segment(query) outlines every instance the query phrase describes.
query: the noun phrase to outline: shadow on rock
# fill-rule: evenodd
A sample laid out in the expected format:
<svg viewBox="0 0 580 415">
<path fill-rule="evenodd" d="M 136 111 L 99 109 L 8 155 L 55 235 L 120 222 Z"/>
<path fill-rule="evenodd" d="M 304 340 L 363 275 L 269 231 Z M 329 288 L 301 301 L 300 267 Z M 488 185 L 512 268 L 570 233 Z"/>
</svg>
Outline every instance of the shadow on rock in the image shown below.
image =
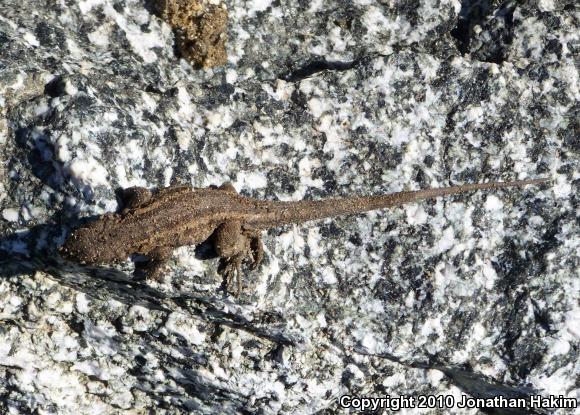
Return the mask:
<svg viewBox="0 0 580 415">
<path fill-rule="evenodd" d="M 299 337 L 285 332 L 284 316 L 274 316 L 268 312 L 259 313 L 251 320 L 232 310 L 238 307 L 227 297 L 215 295 L 209 296 L 180 292 L 168 293 L 150 286 L 145 281 L 141 281 L 120 270 L 105 266 L 81 265 L 67 261 L 59 256 L 56 249 L 57 243 L 49 242 L 60 238 L 55 236 L 63 233 L 58 225 L 41 225 L 24 232 L 14 234 L 0 240 L 0 278 L 10 278 L 25 274 L 30 275 L 40 271 L 53 280 L 76 291 L 84 293 L 90 298 L 102 301 L 116 300 L 130 307 L 136 305 L 152 310 L 167 312 L 180 312 L 210 323 L 223 325 L 250 333 L 258 337 L 263 338 L 284 346 L 298 346 L 304 341 Z M 200 256 L 204 257 L 209 253 L 201 249 Z"/>
</svg>

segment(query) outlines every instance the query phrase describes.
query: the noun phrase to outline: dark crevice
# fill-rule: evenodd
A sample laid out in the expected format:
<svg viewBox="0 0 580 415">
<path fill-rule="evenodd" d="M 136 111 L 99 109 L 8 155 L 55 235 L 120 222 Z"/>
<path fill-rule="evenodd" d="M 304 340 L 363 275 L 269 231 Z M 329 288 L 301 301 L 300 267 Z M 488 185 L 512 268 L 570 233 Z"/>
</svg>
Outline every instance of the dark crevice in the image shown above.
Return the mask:
<svg viewBox="0 0 580 415">
<path fill-rule="evenodd" d="M 469 21 L 460 17 L 457 22 L 457 24 L 454 29 L 450 32 L 451 36 L 455 39 L 459 51 L 464 55 L 469 52 L 469 42 L 470 36 Z"/>
<path fill-rule="evenodd" d="M 475 60 L 493 63 L 501 63 L 506 60 L 507 48 L 511 43 L 513 38 L 513 15 L 516 5 L 512 0 L 507 0 L 500 4 L 490 0 L 462 0 L 461 8 L 456 26 L 450 33 L 455 40 L 459 51 L 464 55 L 471 54 Z M 473 29 L 477 26 L 481 27 L 483 31 L 489 33 L 492 40 L 487 40 L 483 37 L 478 35 Z"/>
<path fill-rule="evenodd" d="M 66 83 L 62 76 L 58 75 L 45 85 L 44 94 L 54 98 L 62 96 L 66 94 Z"/>
<path fill-rule="evenodd" d="M 451 32 L 452 37 L 456 39 L 458 48 L 462 54 L 467 54 L 470 50 L 470 44 L 474 26 L 478 25 L 485 21 L 490 12 L 491 5 L 490 5 L 488 0 L 462 0 L 459 14 L 459 18 L 456 27 Z"/>
<path fill-rule="evenodd" d="M 290 82 L 295 82 L 300 81 L 321 72 L 329 70 L 336 71 L 344 71 L 352 69 L 358 65 L 364 58 L 362 58 L 347 62 L 320 60 L 313 60 L 299 68 L 290 70 L 285 74 L 278 76 L 279 79 Z"/>
</svg>

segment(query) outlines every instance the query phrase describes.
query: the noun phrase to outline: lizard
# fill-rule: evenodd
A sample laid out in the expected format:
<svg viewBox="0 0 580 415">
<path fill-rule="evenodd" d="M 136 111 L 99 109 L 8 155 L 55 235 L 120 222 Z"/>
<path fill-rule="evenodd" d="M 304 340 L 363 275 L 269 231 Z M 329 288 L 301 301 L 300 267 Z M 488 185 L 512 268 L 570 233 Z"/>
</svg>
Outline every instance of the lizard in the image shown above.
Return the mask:
<svg viewBox="0 0 580 415">
<path fill-rule="evenodd" d="M 220 261 L 219 271 L 223 276 L 227 293 L 236 277 L 238 297 L 242 289 L 241 265 L 249 258 L 251 269 L 255 269 L 263 259 L 264 253 L 261 237 L 261 232 L 270 228 L 331 217 L 363 213 L 439 197 L 473 191 L 537 185 L 546 182 L 547 178 L 502 182 L 489 182 L 367 196 L 356 196 L 318 200 L 284 201 L 260 200 L 240 195 L 231 183 L 205 188 L 195 188 L 184 185 L 174 185 L 152 191 L 142 187 L 131 187 L 121 192 L 125 207 L 118 213 L 106 213 L 97 219 L 74 230 L 59 249 L 62 257 L 83 264 L 104 264 L 125 261 L 132 254 L 142 254 L 149 260 L 143 268 L 150 278 L 158 278 L 175 248 L 186 245 L 196 245 L 206 241 L 211 242 Z"/>
</svg>

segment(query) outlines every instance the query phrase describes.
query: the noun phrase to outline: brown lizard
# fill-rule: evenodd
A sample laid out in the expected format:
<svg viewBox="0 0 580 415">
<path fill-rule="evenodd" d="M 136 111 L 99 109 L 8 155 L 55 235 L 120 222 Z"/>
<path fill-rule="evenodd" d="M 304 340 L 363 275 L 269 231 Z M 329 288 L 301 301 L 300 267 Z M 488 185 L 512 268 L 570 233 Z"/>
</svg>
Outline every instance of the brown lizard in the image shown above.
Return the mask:
<svg viewBox="0 0 580 415">
<path fill-rule="evenodd" d="M 343 215 L 356 214 L 442 196 L 479 190 L 539 184 L 549 179 L 542 178 L 527 180 L 473 184 L 371 196 L 361 196 L 310 201 L 263 201 L 239 195 L 231 184 L 207 188 L 192 188 L 188 186 L 172 186 L 152 192 L 142 187 L 132 187 L 124 191 L 125 207 L 120 213 L 106 213 L 96 220 L 73 231 L 59 251 L 64 257 L 83 264 L 98 264 L 124 261 L 132 254 L 142 254 L 149 259 L 146 269 L 152 277 L 157 277 L 175 248 L 185 245 L 196 245 L 207 240 L 211 241 L 220 260 L 220 268 L 226 282 L 226 291 L 236 276 L 238 296 L 241 291 L 241 264 L 247 258 L 251 258 L 251 267 L 256 268 L 263 258 L 261 231 L 278 226 Z"/>
</svg>

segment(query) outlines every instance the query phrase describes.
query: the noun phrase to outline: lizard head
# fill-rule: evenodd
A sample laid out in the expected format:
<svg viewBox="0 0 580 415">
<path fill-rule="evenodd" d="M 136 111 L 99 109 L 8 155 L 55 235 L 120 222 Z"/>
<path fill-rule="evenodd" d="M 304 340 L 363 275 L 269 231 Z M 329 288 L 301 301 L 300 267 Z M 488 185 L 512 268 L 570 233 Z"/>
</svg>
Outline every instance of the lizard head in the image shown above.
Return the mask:
<svg viewBox="0 0 580 415">
<path fill-rule="evenodd" d="M 66 259 L 74 261 L 83 264 L 93 264 L 110 263 L 118 261 L 118 255 L 125 251 L 119 248 L 116 239 L 104 231 L 110 224 L 108 218 L 102 217 L 101 219 L 76 229 L 69 236 L 59 250 L 60 255 Z"/>
</svg>

